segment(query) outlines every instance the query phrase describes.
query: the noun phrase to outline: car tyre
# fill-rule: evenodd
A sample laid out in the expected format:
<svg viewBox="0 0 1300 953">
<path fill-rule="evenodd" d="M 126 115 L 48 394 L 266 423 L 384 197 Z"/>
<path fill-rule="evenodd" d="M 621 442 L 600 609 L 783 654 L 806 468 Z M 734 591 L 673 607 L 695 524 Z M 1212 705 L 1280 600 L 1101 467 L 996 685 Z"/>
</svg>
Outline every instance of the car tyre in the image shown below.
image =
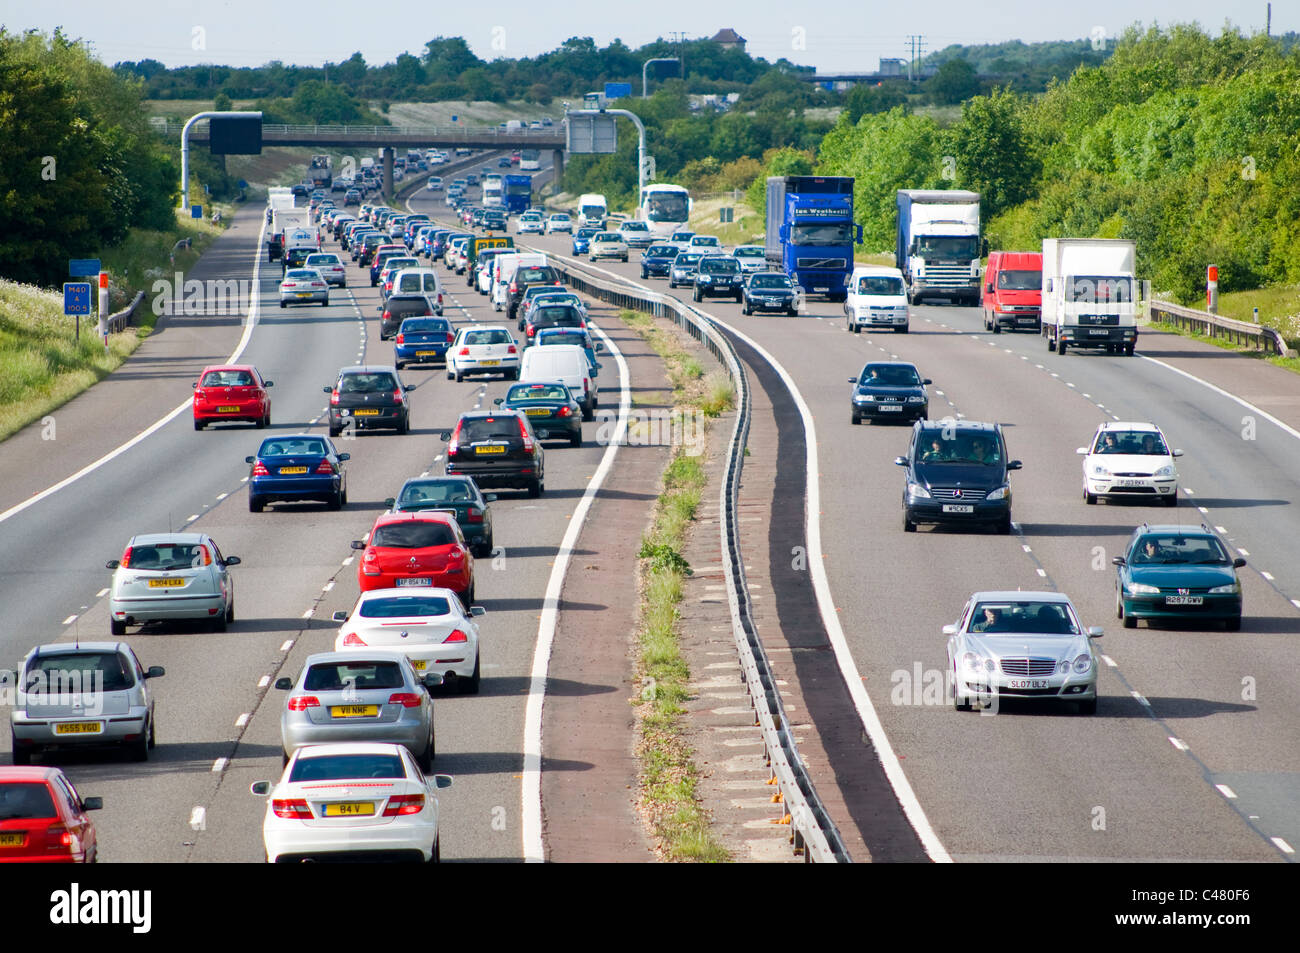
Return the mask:
<svg viewBox="0 0 1300 953">
<path fill-rule="evenodd" d="M 854 408 L 851 412 L 851 425 L 861 425 L 861 415 L 859 411 Z"/>
<path fill-rule="evenodd" d="M 1097 698 L 1078 702 L 1078 714 L 1090 716 L 1096 714 L 1097 706 Z"/>
<path fill-rule="evenodd" d="M 915 532 L 917 528 L 917 524 L 910 520 L 905 510 L 902 517 L 903 523 L 903 531 L 910 533 Z"/>
<path fill-rule="evenodd" d="M 693 299 L 696 303 L 702 301 L 702 297 L 698 288 L 693 291 Z"/>
<path fill-rule="evenodd" d="M 130 760 L 138 762 L 147 761 L 149 748 L 148 737 L 152 729 L 152 719 L 147 717 L 144 728 L 139 738 L 135 741 L 125 743 L 125 749 Z"/>
<path fill-rule="evenodd" d="M 461 383 L 463 380 L 463 374 L 458 369 L 454 374 L 454 379 L 456 383 Z"/>
<path fill-rule="evenodd" d="M 952 699 L 955 710 L 961 712 L 967 712 L 971 711 L 973 706 L 969 699 L 959 693 L 957 685 L 956 669 L 954 665 L 952 681 L 953 688 L 952 695 Z"/>
<path fill-rule="evenodd" d="M 125 636 L 126 633 L 127 623 L 123 621 L 114 620 L 110 620 L 110 633 L 115 636 Z"/>
<path fill-rule="evenodd" d="M 1012 531 L 1012 521 L 1009 513 L 1004 520 L 996 524 L 996 532 L 1000 535 L 1010 535 Z"/>
<path fill-rule="evenodd" d="M 1166 507 L 1178 507 L 1178 500 L 1177 491 L 1175 488 L 1175 492 L 1165 497 L 1163 502 Z"/>
<path fill-rule="evenodd" d="M 539 498 L 542 494 L 543 486 L 540 480 L 535 480 L 528 486 L 528 493 L 531 498 Z"/>
<path fill-rule="evenodd" d="M 1091 505 L 1095 505 L 1098 499 L 1097 495 L 1089 492 L 1085 486 L 1083 490 L 1083 497 L 1086 504 Z"/>
<path fill-rule="evenodd" d="M 1057 348 L 1058 354 L 1064 356 L 1067 352 L 1067 342 L 1063 337 L 1058 341 Z"/>
<path fill-rule="evenodd" d="M 788 316 L 797 317 L 799 312 L 798 312 L 797 308 L 790 308 L 787 312 Z"/>
<path fill-rule="evenodd" d="M 197 431 L 201 431 L 206 427 L 206 422 L 196 419 L 194 421 L 194 429 Z"/>
<path fill-rule="evenodd" d="M 431 772 L 433 768 L 433 762 L 436 755 L 434 733 L 433 727 L 431 726 L 428 742 L 424 750 L 417 758 L 417 763 L 422 771 L 426 773 Z"/>
<path fill-rule="evenodd" d="M 996 321 L 992 321 L 992 327 L 991 329 L 993 334 L 1000 334 L 1002 329 L 1000 322 Z"/>
<path fill-rule="evenodd" d="M 30 748 L 20 748 L 18 742 L 11 729 L 11 739 L 12 761 L 14 766 L 27 766 L 31 764 L 31 757 L 32 753 Z"/>
<path fill-rule="evenodd" d="M 258 513 L 262 512 L 265 504 L 263 500 L 257 497 L 249 496 L 249 511 L 253 513 Z"/>
<path fill-rule="evenodd" d="M 435 837 L 429 863 L 440 863 L 440 837 Z"/>
<path fill-rule="evenodd" d="M 752 310 L 749 305 L 747 301 L 744 301 L 741 308 L 742 314 L 747 316 L 752 314 Z"/>
<path fill-rule="evenodd" d="M 1225 631 L 1240 631 L 1242 619 L 1240 615 L 1225 620 L 1224 623 Z"/>
<path fill-rule="evenodd" d="M 467 678 L 459 678 L 457 685 L 458 691 L 463 694 L 479 694 L 481 678 L 481 657 L 476 654 L 476 662 L 472 675 Z"/>
<path fill-rule="evenodd" d="M 227 623 L 226 614 L 224 611 L 210 619 L 210 627 L 211 631 L 219 633 L 227 631 Z"/>
</svg>

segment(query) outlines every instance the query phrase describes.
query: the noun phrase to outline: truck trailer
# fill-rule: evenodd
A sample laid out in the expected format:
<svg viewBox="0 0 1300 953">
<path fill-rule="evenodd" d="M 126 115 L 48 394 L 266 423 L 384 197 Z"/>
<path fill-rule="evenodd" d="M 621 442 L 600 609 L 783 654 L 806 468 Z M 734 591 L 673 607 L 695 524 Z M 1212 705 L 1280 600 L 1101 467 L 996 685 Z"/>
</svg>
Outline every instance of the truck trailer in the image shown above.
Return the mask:
<svg viewBox="0 0 1300 953">
<path fill-rule="evenodd" d="M 843 302 L 847 296 L 847 281 L 854 267 L 854 245 L 861 242 L 862 228 L 853 222 L 854 178 L 831 176 L 772 176 L 767 179 L 767 200 L 765 245 L 767 263 L 771 268 L 783 271 L 808 293 L 825 294 L 829 300 Z"/>
<path fill-rule="evenodd" d="M 1099 349 L 1112 354 L 1133 355 L 1138 333 L 1136 319 L 1135 242 L 1121 239 L 1044 239 L 1042 255 L 1042 335 L 1046 338 L 1049 349 L 1064 355 L 1069 347 Z"/>
</svg>

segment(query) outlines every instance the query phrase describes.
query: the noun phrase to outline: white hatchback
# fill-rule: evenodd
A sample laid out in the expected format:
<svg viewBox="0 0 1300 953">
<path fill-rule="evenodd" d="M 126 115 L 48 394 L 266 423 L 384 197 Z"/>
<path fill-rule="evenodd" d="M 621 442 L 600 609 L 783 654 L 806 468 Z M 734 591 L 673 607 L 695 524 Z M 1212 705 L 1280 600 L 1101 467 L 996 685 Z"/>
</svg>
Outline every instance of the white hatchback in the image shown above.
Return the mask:
<svg viewBox="0 0 1300 953">
<path fill-rule="evenodd" d="M 1148 422 L 1105 422 L 1100 425 L 1090 446 L 1077 448 L 1077 453 L 1083 456 L 1083 496 L 1086 503 L 1095 504 L 1099 497 L 1160 501 L 1167 506 L 1177 506 L 1178 473 L 1173 459 L 1183 455 L 1182 449 L 1170 449 L 1163 433 L 1155 424 Z"/>
<path fill-rule="evenodd" d="M 461 327 L 447 353 L 447 378 L 460 382 L 466 376 L 473 374 L 504 374 L 507 379 L 518 380 L 521 359 L 518 346 L 505 326 L 474 325 Z"/>
</svg>

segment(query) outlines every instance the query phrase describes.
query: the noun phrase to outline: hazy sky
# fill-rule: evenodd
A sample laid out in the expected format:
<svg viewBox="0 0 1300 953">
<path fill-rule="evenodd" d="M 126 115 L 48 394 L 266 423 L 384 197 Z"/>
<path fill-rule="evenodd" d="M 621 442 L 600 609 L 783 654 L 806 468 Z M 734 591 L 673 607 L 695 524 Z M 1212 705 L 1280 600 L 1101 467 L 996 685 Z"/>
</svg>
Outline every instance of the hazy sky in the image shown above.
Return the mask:
<svg viewBox="0 0 1300 953">
<path fill-rule="evenodd" d="M 402 51 L 420 55 L 424 42 L 437 36 L 463 36 L 481 59 L 530 56 L 555 48 L 569 36 L 592 36 L 600 47 L 618 37 L 633 48 L 662 36 L 707 37 L 728 26 L 747 39 L 750 54 L 773 60 L 783 57 L 825 71 L 875 70 L 879 57 L 906 57 L 910 34 L 922 34 L 926 53 L 951 44 L 1112 37 L 1137 20 L 1147 24 L 1195 21 L 1215 33 L 1228 19 L 1245 32 L 1265 29 L 1264 0 L 1226 3 L 1207 0 L 1103 0 L 1065 4 L 1033 0 L 882 2 L 875 0 L 825 0 L 815 3 L 768 0 L 704 4 L 682 0 L 573 0 L 557 4 L 506 2 L 337 2 L 330 0 L 185 0 L 152 3 L 145 0 L 0 0 L 0 23 L 11 32 L 60 26 L 72 36 L 87 39 L 104 62 L 153 58 L 171 66 L 200 63 L 255 67 L 274 59 L 303 66 L 342 61 L 358 49 L 370 64 L 390 62 Z M 1300 31 L 1300 3 L 1274 2 L 1271 32 Z"/>
</svg>

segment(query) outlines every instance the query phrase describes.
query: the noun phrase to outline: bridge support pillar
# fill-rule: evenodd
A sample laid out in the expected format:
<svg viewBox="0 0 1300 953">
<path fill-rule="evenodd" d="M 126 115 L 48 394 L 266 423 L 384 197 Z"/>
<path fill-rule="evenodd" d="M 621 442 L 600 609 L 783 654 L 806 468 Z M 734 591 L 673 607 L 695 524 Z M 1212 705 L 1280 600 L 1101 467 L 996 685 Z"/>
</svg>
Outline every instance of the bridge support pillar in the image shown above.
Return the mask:
<svg viewBox="0 0 1300 953">
<path fill-rule="evenodd" d="M 391 145 L 383 147 L 382 162 L 383 167 L 382 178 L 383 193 L 386 200 L 391 200 L 394 194 L 393 172 L 394 168 L 394 149 Z"/>
<path fill-rule="evenodd" d="M 552 196 L 557 195 L 563 190 L 564 162 L 565 150 L 556 148 L 553 152 L 553 187 Z"/>
</svg>

